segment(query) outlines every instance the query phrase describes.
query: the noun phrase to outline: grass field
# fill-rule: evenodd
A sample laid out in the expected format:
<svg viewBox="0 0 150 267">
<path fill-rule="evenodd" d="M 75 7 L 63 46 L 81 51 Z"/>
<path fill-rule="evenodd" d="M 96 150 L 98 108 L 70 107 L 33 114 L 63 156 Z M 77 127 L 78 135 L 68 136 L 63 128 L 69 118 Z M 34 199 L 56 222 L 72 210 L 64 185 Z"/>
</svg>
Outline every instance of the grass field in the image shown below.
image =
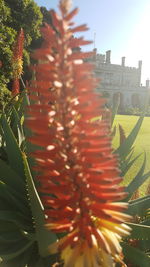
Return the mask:
<svg viewBox="0 0 150 267">
<path fill-rule="evenodd" d="M 138 159 L 132 168 L 128 172 L 125 178 L 126 183 L 128 184 L 136 174 L 138 171 L 143 161 L 144 155 L 144 151 L 145 151 L 147 159 L 145 171 L 146 172 L 150 170 L 150 117 L 145 117 L 138 135 L 136 140 L 134 144 L 134 151 L 133 158 L 137 155 L 142 153 L 142 154 Z M 114 125 L 116 125 L 121 124 L 125 132 L 126 136 L 128 136 L 130 132 L 136 123 L 139 117 L 137 116 L 117 115 L 115 118 Z M 113 147 L 117 147 L 119 143 L 119 138 L 118 130 L 113 141 Z M 145 185 L 142 186 L 140 191 L 143 196 L 144 194 L 147 186 L 150 182 L 150 178 L 147 179 L 149 180 L 143 184 Z"/>
</svg>

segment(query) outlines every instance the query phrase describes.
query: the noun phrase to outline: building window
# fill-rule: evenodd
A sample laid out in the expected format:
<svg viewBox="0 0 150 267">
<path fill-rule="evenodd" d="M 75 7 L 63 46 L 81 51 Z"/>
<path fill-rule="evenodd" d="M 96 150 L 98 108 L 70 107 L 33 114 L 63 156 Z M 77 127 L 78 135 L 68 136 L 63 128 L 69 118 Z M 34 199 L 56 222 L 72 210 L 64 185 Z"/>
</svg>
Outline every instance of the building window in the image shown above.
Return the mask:
<svg viewBox="0 0 150 267">
<path fill-rule="evenodd" d="M 105 76 L 105 83 L 109 84 L 112 83 L 113 74 L 111 73 L 106 73 Z"/>
</svg>

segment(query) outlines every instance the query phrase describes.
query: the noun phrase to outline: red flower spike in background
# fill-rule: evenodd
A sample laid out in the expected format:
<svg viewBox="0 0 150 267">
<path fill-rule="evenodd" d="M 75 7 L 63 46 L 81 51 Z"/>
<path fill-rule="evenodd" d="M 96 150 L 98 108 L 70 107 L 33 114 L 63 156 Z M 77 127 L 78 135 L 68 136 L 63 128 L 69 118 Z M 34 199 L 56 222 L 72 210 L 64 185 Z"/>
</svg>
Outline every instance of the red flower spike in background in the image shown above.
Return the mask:
<svg viewBox="0 0 150 267">
<path fill-rule="evenodd" d="M 23 53 L 24 35 L 23 29 L 21 29 L 17 37 L 17 39 L 14 46 L 13 53 L 12 63 L 13 75 L 12 95 L 14 96 L 18 94 L 20 90 L 20 87 L 19 80 L 23 71 L 23 63 L 22 59 Z"/>
<path fill-rule="evenodd" d="M 76 45 L 81 46 L 87 43 L 82 38 L 74 42 L 72 36 L 74 32 L 87 30 L 86 24 L 75 28 L 71 20 L 77 12 L 77 8 L 69 12 L 69 0 L 60 1 L 59 7 L 61 14 L 60 18 L 56 13 L 52 13 L 55 31 L 48 25 L 41 29 L 44 40 L 43 46 L 34 53 L 33 57 L 39 61 L 37 65 L 32 67 L 36 77 L 29 89 L 32 104 L 27 111 L 26 122 L 27 127 L 31 129 L 33 134 L 29 139 L 31 143 L 39 146 L 43 149 L 38 149 L 31 153 L 34 158 L 36 163 L 34 169 L 37 173 L 36 178 L 40 183 L 39 191 L 41 193 L 47 219 L 46 225 L 48 229 L 58 232 L 65 232 L 66 236 L 61 239 L 50 247 L 51 254 L 56 247 L 60 251 L 65 267 L 110 267 L 115 266 L 115 262 L 120 262 L 124 266 L 122 259 L 122 250 L 120 244 L 121 237 L 129 234 L 129 227 L 123 223 L 131 217 L 122 212 L 127 209 L 127 203 L 119 202 L 127 196 L 123 187 L 119 185 L 121 179 L 119 175 L 118 160 L 116 156 L 112 153 L 109 120 L 102 115 L 106 113 L 104 109 L 105 100 L 94 93 L 94 89 L 97 83 L 93 76 L 92 71 L 93 67 L 88 63 L 83 61 L 84 57 L 89 57 L 89 53 L 84 53 L 72 50 Z M 94 122 L 90 119 L 101 115 L 101 120 Z"/>
</svg>

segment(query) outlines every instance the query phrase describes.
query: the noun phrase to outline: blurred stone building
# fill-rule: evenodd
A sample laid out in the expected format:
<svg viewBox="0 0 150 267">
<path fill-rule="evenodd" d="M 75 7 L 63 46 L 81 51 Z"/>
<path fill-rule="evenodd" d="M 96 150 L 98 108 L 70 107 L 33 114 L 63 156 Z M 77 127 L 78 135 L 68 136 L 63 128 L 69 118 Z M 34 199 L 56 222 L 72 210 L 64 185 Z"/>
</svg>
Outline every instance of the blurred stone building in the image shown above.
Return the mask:
<svg viewBox="0 0 150 267">
<path fill-rule="evenodd" d="M 112 104 L 117 99 L 119 94 L 120 100 L 120 109 L 123 109 L 127 107 L 142 107 L 142 105 L 145 101 L 145 97 L 150 89 L 150 81 L 147 79 L 145 86 L 141 86 L 141 77 L 142 65 L 142 61 L 138 61 L 138 65 L 136 69 L 136 67 L 127 67 L 125 63 L 125 57 L 121 58 L 121 65 L 111 63 L 111 50 L 106 51 L 106 55 L 98 54 L 96 49 L 94 49 L 94 55 L 92 60 L 96 66 L 95 73 L 96 73 L 96 77 L 100 79 L 100 82 L 98 86 L 97 90 L 101 92 L 108 97 L 108 104 Z"/>
</svg>

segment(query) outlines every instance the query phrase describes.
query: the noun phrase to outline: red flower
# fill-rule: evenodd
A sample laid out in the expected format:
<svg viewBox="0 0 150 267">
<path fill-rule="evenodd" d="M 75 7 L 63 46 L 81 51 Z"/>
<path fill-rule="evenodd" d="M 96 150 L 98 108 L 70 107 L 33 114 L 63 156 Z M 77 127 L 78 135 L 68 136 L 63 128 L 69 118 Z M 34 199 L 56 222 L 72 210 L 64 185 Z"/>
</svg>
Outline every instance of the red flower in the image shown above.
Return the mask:
<svg viewBox="0 0 150 267">
<path fill-rule="evenodd" d="M 36 162 L 34 169 L 38 172 L 36 177 L 40 182 L 39 190 L 41 194 L 47 218 L 47 227 L 56 232 L 64 232 L 69 233 L 55 245 L 62 253 L 62 257 L 65 262 L 65 266 L 113 266 L 113 260 L 121 260 L 121 248 L 119 244 L 121 236 L 129 233 L 129 229 L 123 222 L 129 219 L 128 215 L 122 213 L 126 208 L 128 204 L 119 202 L 127 195 L 124 191 L 124 187 L 118 185 L 121 180 L 119 173 L 117 156 L 112 155 L 109 119 L 102 117 L 105 112 L 103 107 L 105 103 L 104 99 L 99 97 L 93 90 L 97 83 L 92 72 L 94 66 L 81 60 L 85 58 L 89 57 L 92 53 L 72 52 L 74 47 L 77 47 L 77 43 L 72 37 L 73 33 L 79 31 L 83 31 L 87 29 L 86 25 L 76 27 L 72 27 L 73 23 L 70 21 L 77 12 L 77 8 L 69 13 L 61 4 L 68 1 L 60 1 L 60 10 L 63 17 L 59 17 L 53 12 L 53 22 L 56 32 L 47 24 L 42 30 L 44 40 L 43 47 L 35 52 L 34 58 L 38 60 L 38 65 L 32 67 L 35 73 L 36 79 L 30 88 L 30 98 L 33 103 L 27 111 L 28 115 L 26 122 L 27 126 L 31 129 L 33 134 L 29 139 L 29 142 L 43 148 L 38 149 L 31 153 Z M 81 37 L 78 41 L 78 47 L 87 43 Z M 91 118 L 101 116 L 100 121 L 92 122 Z"/>
</svg>

